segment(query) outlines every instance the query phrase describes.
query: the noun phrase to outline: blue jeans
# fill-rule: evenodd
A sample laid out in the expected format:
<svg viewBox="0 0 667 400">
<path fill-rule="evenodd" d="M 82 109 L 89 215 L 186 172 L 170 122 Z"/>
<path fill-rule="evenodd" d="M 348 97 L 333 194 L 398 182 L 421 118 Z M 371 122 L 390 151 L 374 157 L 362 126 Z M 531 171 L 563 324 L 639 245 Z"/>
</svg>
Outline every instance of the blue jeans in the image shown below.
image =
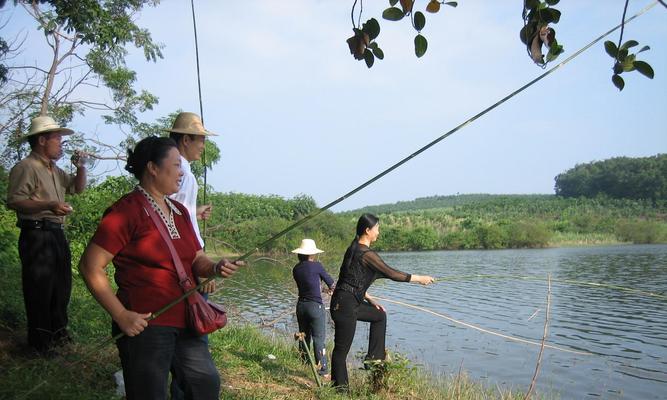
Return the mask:
<svg viewBox="0 0 667 400">
<path fill-rule="evenodd" d="M 320 375 L 327 374 L 328 368 L 325 345 L 326 335 L 326 319 L 324 306 L 320 303 L 309 301 L 297 301 L 296 313 L 299 327 L 299 331 L 305 333 L 305 343 L 310 348 L 311 338 L 313 345 L 315 358 L 315 362 L 320 365 Z M 306 357 L 303 342 L 299 342 L 299 345 L 302 357 Z"/>
<path fill-rule="evenodd" d="M 220 383 L 220 377 L 209 352 L 208 345 L 197 336 L 185 329 L 161 326 L 149 326 L 140 334 L 133 337 L 123 336 L 117 343 L 122 366 L 127 400 L 166 400 L 168 392 L 167 386 L 170 369 L 174 365 L 173 375 L 183 384 L 185 399 L 206 399 L 215 400 L 219 399 Z M 116 333 L 118 328 L 114 326 Z"/>
</svg>

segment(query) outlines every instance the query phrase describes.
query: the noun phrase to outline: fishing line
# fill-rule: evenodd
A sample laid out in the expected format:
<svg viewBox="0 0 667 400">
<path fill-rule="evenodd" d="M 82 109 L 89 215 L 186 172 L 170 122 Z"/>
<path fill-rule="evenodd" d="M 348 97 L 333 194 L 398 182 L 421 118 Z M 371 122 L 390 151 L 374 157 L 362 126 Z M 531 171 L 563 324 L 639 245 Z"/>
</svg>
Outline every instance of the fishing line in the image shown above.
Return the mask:
<svg viewBox="0 0 667 400">
<path fill-rule="evenodd" d="M 611 284 L 564 279 L 559 279 L 551 278 L 552 282 L 564 283 L 568 284 L 612 289 L 616 290 L 623 291 L 645 296 L 658 298 L 663 300 L 667 300 L 667 295 L 652 292 L 644 290 Z M 536 276 L 497 275 L 489 274 L 477 274 L 473 275 L 466 275 L 446 277 L 437 277 L 435 283 L 451 281 L 468 280 L 484 278 L 495 279 L 506 279 L 529 280 L 542 280 L 544 279 Z"/>
<path fill-rule="evenodd" d="M 520 338 L 507 335 L 479 327 L 475 325 L 458 320 L 444 314 L 419 306 L 395 300 L 392 300 L 376 296 L 372 298 L 379 300 L 395 304 L 425 312 L 439 317 L 460 325 L 477 330 L 481 332 L 504 338 L 508 340 L 524 343 L 537 346 L 542 346 L 542 343 Z M 565 352 L 582 355 L 593 355 L 593 353 L 582 351 L 573 350 L 554 345 L 544 344 L 544 347 Z"/>
<path fill-rule="evenodd" d="M 399 167 L 476 120 L 544 78 L 562 67 L 607 36 L 620 28 L 623 24 L 627 24 L 645 13 L 657 4 L 657 0 L 623 22 L 604 33 L 558 64 L 509 94 L 498 101 L 454 128 L 437 138 L 365 182 L 339 198 L 316 210 L 277 233 L 254 248 L 237 258 L 235 262 L 243 261 L 267 245 L 294 229 L 304 224 L 330 208 L 350 197 Z M 217 278 L 213 276 L 201 282 L 151 315 L 146 321 L 153 320 L 192 294 L 200 288 Z M 121 332 L 112 338 L 104 340 L 100 347 L 125 335 Z"/>
</svg>

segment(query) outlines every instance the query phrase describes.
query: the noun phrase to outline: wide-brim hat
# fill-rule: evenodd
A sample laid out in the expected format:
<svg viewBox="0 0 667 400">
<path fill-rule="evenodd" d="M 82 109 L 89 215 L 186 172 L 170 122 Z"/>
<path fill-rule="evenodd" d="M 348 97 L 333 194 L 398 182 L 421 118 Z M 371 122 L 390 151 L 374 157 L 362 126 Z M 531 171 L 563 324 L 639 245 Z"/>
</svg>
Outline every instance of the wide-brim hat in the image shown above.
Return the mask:
<svg viewBox="0 0 667 400">
<path fill-rule="evenodd" d="M 325 252 L 316 247 L 315 241 L 311 239 L 303 239 L 299 248 L 295 249 L 291 251 L 293 253 L 307 255 L 313 255 Z"/>
<path fill-rule="evenodd" d="M 32 119 L 30 127 L 28 133 L 22 139 L 26 139 L 31 136 L 44 133 L 55 132 L 59 132 L 63 135 L 70 135 L 74 133 L 74 131 L 68 128 L 62 127 L 50 116 L 39 116 Z"/>
<path fill-rule="evenodd" d="M 164 129 L 164 131 L 190 135 L 211 136 L 216 136 L 218 135 L 205 129 L 201 119 L 197 114 L 189 112 L 183 112 L 179 113 L 170 129 Z"/>
</svg>

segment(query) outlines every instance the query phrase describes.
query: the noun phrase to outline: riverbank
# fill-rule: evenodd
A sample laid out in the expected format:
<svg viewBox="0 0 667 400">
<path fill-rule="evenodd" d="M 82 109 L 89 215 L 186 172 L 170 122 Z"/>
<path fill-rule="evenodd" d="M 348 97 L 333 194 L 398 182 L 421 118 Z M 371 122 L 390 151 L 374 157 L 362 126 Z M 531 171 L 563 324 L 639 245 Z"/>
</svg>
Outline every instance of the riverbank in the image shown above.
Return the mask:
<svg viewBox="0 0 667 400">
<path fill-rule="evenodd" d="M 223 381 L 221 399 L 320 399 L 324 400 L 343 399 L 523 399 L 523 393 L 490 388 L 472 381 L 462 372 L 449 376 L 435 377 L 412 365 L 402 356 L 393 354 L 385 387 L 375 393 L 372 388 L 371 374 L 357 369 L 362 362 L 350 354 L 351 390 L 349 397 L 338 394 L 330 387 L 317 388 L 309 367 L 301 363 L 294 342 L 283 334 L 268 334 L 257 326 L 240 324 L 233 314 L 230 325 L 210 336 L 211 351 Z M 89 294 L 80 277 L 75 275 L 70 310 L 70 332 L 74 340 L 48 358 L 39 357 L 25 345 L 25 319 L 21 295 L 19 266 L 4 266 L 0 271 L 0 289 L 3 293 L 0 303 L 0 377 L 0 399 L 122 399 L 116 392 L 114 373 L 120 369 L 116 348 L 110 342 L 100 346 L 109 335 L 110 319 Z"/>
</svg>

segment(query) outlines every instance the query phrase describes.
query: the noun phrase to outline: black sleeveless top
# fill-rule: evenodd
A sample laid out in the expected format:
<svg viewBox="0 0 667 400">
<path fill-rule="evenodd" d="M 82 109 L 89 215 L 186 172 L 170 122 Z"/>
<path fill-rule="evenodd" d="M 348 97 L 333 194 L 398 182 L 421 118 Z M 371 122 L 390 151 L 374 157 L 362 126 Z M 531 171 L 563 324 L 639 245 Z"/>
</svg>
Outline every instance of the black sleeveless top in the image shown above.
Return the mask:
<svg viewBox="0 0 667 400">
<path fill-rule="evenodd" d="M 366 291 L 375 280 L 381 278 L 385 278 L 402 282 L 409 282 L 411 278 L 411 274 L 406 273 L 393 269 L 384 262 L 377 253 L 365 245 L 359 244 L 353 256 L 349 266 L 342 265 L 336 286 L 336 290 L 340 290 L 352 293 L 356 297 L 359 302 L 363 302 Z M 348 248 L 348 252 L 352 249 Z"/>
</svg>

